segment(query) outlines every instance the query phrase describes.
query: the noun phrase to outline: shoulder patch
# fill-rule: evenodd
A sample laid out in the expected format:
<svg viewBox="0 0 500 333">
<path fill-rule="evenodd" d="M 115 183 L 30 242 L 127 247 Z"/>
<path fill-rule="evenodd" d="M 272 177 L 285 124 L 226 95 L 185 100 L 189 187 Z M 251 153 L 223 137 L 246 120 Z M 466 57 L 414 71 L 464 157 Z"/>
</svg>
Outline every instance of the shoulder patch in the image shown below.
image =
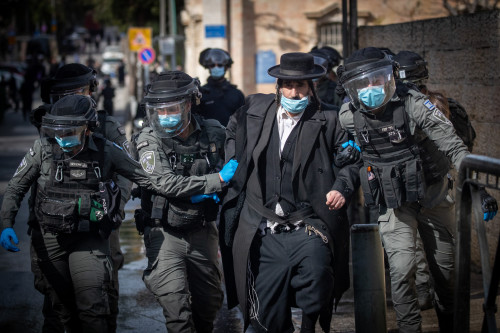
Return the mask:
<svg viewBox="0 0 500 333">
<path fill-rule="evenodd" d="M 114 142 L 113 142 L 113 145 L 119 149 L 122 150 L 124 149 L 116 143 Z"/>
<path fill-rule="evenodd" d="M 423 103 L 428 109 L 432 111 L 433 110 L 436 108 L 434 104 L 431 104 L 433 103 L 429 101 L 431 100 L 426 99 Z"/>
<path fill-rule="evenodd" d="M 453 126 L 451 122 L 446 117 L 438 108 L 434 108 L 432 115 L 433 117 L 441 122 L 445 123 L 451 126 Z"/>
<path fill-rule="evenodd" d="M 117 128 L 118 132 L 122 135 L 126 135 L 124 134 L 126 133 L 124 128 L 123 127 L 122 125 L 121 127 L 119 127 Z"/>
<path fill-rule="evenodd" d="M 13 176 L 14 177 L 20 173 L 20 172 L 26 168 L 27 164 L 26 158 L 24 157 L 20 163 Z"/>
<path fill-rule="evenodd" d="M 138 143 L 136 149 L 139 150 L 144 147 L 148 146 L 149 144 L 147 140 L 145 141 L 141 141 L 143 142 Z"/>
<path fill-rule="evenodd" d="M 155 155 L 153 151 L 145 151 L 141 156 L 139 161 L 144 171 L 151 174 L 153 173 L 155 166 Z"/>
</svg>

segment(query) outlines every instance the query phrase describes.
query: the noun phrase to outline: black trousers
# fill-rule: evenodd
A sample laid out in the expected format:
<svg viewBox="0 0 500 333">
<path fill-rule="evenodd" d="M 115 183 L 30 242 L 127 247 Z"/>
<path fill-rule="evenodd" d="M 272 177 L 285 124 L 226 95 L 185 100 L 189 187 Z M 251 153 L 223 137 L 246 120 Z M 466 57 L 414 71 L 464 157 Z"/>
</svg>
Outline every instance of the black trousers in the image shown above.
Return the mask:
<svg viewBox="0 0 500 333">
<path fill-rule="evenodd" d="M 332 254 L 328 244 L 324 243 L 321 237 L 313 233 L 306 232 L 305 226 L 294 231 L 272 234 L 268 229 L 265 235 L 256 235 L 253 241 L 250 252 L 250 270 L 248 278 L 249 308 L 252 327 L 259 332 L 293 332 L 294 328 L 291 318 L 291 307 L 297 307 L 302 309 L 304 313 L 309 314 L 319 312 L 321 308 L 325 306 L 332 294 L 333 286 Z"/>
</svg>

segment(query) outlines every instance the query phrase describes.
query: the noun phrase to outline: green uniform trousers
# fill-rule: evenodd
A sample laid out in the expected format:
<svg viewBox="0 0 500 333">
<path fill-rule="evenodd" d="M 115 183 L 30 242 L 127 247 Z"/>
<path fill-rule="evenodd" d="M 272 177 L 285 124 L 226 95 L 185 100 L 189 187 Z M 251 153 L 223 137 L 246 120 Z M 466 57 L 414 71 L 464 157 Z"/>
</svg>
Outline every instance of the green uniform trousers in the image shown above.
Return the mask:
<svg viewBox="0 0 500 333">
<path fill-rule="evenodd" d="M 33 228 L 32 233 L 32 243 L 34 258 L 46 282 L 46 290 L 52 303 L 52 308 L 56 312 L 68 333 L 81 332 L 116 332 L 117 303 L 118 293 L 114 284 L 109 246 L 109 241 L 102 239 L 99 235 L 91 233 L 81 233 L 56 235 L 49 233 L 43 233 Z"/>
<path fill-rule="evenodd" d="M 144 272 L 143 279 L 147 288 L 153 293 L 163 309 L 168 332 L 180 333 L 185 332 L 213 332 L 213 324 L 218 311 L 222 307 L 223 295 L 221 284 L 221 273 L 218 261 L 218 231 L 214 221 L 193 232 L 176 232 L 157 227 L 146 227 L 144 233 L 144 240 L 148 262 L 148 266 Z"/>
<path fill-rule="evenodd" d="M 436 296 L 436 307 L 441 313 L 451 314 L 453 310 L 454 239 L 453 235 L 454 217 L 454 201 L 450 192 L 444 195 L 433 208 L 427 208 L 417 203 L 405 203 L 401 207 L 394 209 L 381 208 L 381 215 L 379 219 L 379 231 L 388 257 L 390 269 L 392 299 L 400 332 L 421 332 L 421 316 L 417 297 L 415 275 L 417 267 L 417 229 L 421 236 L 434 284 Z"/>
</svg>

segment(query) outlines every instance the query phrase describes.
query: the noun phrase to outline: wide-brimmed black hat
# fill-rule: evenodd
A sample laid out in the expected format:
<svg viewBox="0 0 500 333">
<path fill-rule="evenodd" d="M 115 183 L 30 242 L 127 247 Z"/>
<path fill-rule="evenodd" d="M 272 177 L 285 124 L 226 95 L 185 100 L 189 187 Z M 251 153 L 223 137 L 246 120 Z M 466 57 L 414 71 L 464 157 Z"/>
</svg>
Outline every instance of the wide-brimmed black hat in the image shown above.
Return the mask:
<svg viewBox="0 0 500 333">
<path fill-rule="evenodd" d="M 280 64 L 272 67 L 268 69 L 268 74 L 279 79 L 290 80 L 307 80 L 320 77 L 326 74 L 326 69 L 322 66 L 314 63 L 314 57 L 310 54 L 298 52 L 284 53 L 280 59 Z"/>
</svg>

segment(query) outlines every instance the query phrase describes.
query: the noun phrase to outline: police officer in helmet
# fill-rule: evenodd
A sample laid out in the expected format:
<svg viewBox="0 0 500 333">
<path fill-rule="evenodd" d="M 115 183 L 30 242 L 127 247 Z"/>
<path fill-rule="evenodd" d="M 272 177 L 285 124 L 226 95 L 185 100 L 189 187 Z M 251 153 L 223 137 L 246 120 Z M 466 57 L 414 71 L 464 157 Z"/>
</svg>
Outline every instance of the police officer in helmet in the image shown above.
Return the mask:
<svg viewBox="0 0 500 333">
<path fill-rule="evenodd" d="M 65 96 L 74 95 L 92 96 L 96 91 L 99 83 L 97 79 L 95 70 L 82 64 L 76 63 L 72 63 L 64 65 L 57 69 L 53 77 L 49 78 L 43 80 L 41 86 L 41 98 L 44 103 L 36 109 L 31 112 L 30 119 L 34 126 L 40 129 L 42 117 L 47 113 L 49 113 L 53 103 Z M 97 125 L 92 131 L 102 134 L 105 138 L 119 145 L 129 152 L 129 143 L 126 137 L 124 128 L 115 118 L 109 115 L 103 110 L 97 110 Z M 123 265 L 124 257 L 120 247 L 119 233 L 119 229 L 111 231 L 110 240 L 111 254 L 113 262 L 113 274 L 115 278 L 115 287 L 118 293 L 118 271 Z M 51 308 L 49 300 L 44 299 L 44 305 L 43 309 L 44 319 L 44 329 L 61 332 L 63 331 L 63 327 L 58 321 L 57 317 Z M 123 208 L 130 197 L 130 192 L 132 183 L 120 175 L 116 175 L 116 183 L 120 189 L 122 198 L 120 213 L 123 218 L 124 214 Z M 40 292 L 47 294 L 45 280 L 37 266 L 36 256 L 32 258 L 32 270 L 35 275 L 35 284 Z M 29 224 L 37 226 L 37 222 L 33 209 L 36 192 L 33 188 L 30 200 L 30 211 Z"/>
<path fill-rule="evenodd" d="M 144 234 L 148 266 L 144 272 L 143 279 L 148 289 L 153 293 L 163 309 L 167 330 L 171 332 L 212 332 L 214 320 L 223 300 L 220 270 L 217 259 L 218 247 L 218 234 L 216 223 L 219 199 L 216 193 L 209 193 L 191 196 L 181 195 L 160 196 L 142 190 L 141 201 L 141 210 L 136 211 L 136 222 L 139 232 Z M 160 75 L 147 89 L 144 101 L 149 126 L 143 128 L 136 140 L 139 160 L 146 172 L 171 170 L 179 177 L 211 177 L 219 172 L 220 178 L 214 179 L 216 183 L 209 183 L 208 188 L 215 192 L 215 188 L 232 177 L 237 165 L 235 160 L 230 161 L 220 170 L 224 160 L 224 152 L 223 148 L 225 137 L 224 127 L 216 120 L 207 119 L 191 114 L 191 107 L 200 101 L 198 81 L 183 72 L 171 71 Z M 172 179 L 171 186 L 173 190 L 188 190 L 194 185 L 188 184 L 181 187 Z"/>
<path fill-rule="evenodd" d="M 113 301 L 118 295 L 114 288 L 108 237 L 112 230 L 118 228 L 121 222 L 119 211 L 120 201 L 120 191 L 112 179 L 113 174 L 117 173 L 137 183 L 144 188 L 157 191 L 163 195 L 189 196 L 211 194 L 222 189 L 221 175 L 217 174 L 200 177 L 179 177 L 169 170 L 162 170 L 161 174 L 150 169 L 147 176 L 143 168 L 117 145 L 92 132 L 98 122 L 93 102 L 88 96 L 70 95 L 62 98 L 53 105 L 51 112 L 42 118 L 42 138 L 35 141 L 34 145 L 23 159 L 7 187 L 0 212 L 1 223 L 0 245 L 10 251 L 17 252 L 17 237 L 13 228 L 15 218 L 24 195 L 36 181 L 37 192 L 35 205 L 39 229 L 33 228 L 31 240 L 39 266 L 50 287 L 50 297 L 53 307 L 68 332 L 115 332 L 117 309 L 112 307 L 117 303 Z M 233 176 L 226 171 L 223 178 L 228 181 Z"/>
<path fill-rule="evenodd" d="M 225 77 L 225 73 L 231 66 L 233 62 L 228 52 L 224 50 L 216 48 L 208 48 L 200 53 L 199 62 L 203 67 L 209 70 L 210 74 L 206 84 L 200 88 L 202 95 L 200 106 L 194 106 L 193 111 L 201 115 L 206 118 L 218 120 L 223 126 L 227 125 L 229 118 L 238 108 L 244 104 L 244 95 L 237 87 L 229 82 Z"/>
<path fill-rule="evenodd" d="M 364 166 L 359 173 L 366 203 L 379 205 L 379 231 L 389 259 L 392 295 L 398 326 L 401 332 L 421 332 L 421 319 L 415 284 L 415 253 L 417 228 L 421 235 L 435 286 L 436 298 L 435 305 L 441 332 L 450 332 L 453 328 L 453 296 L 454 240 L 453 236 L 454 204 L 446 175 L 451 167 L 450 160 L 458 170 L 462 159 L 469 153 L 466 147 L 454 131 L 452 124 L 424 95 L 403 85 L 396 84 L 394 75 L 397 65 L 377 48 L 369 47 L 354 52 L 346 61 L 341 71 L 340 80 L 351 101 L 343 105 L 340 112 L 340 121 L 343 127 L 353 134 L 361 147 Z"/>
<path fill-rule="evenodd" d="M 342 99 L 335 92 L 337 85 L 337 77 L 334 69 L 339 65 L 342 58 L 338 52 L 334 48 L 326 46 L 319 48 L 316 46 L 311 49 L 310 53 L 315 57 L 315 62 L 317 58 L 321 58 L 325 59 L 325 62 L 320 64 L 325 67 L 326 71 L 325 75 L 315 80 L 315 84 L 318 96 L 322 102 L 339 107 L 342 105 Z"/>
</svg>

